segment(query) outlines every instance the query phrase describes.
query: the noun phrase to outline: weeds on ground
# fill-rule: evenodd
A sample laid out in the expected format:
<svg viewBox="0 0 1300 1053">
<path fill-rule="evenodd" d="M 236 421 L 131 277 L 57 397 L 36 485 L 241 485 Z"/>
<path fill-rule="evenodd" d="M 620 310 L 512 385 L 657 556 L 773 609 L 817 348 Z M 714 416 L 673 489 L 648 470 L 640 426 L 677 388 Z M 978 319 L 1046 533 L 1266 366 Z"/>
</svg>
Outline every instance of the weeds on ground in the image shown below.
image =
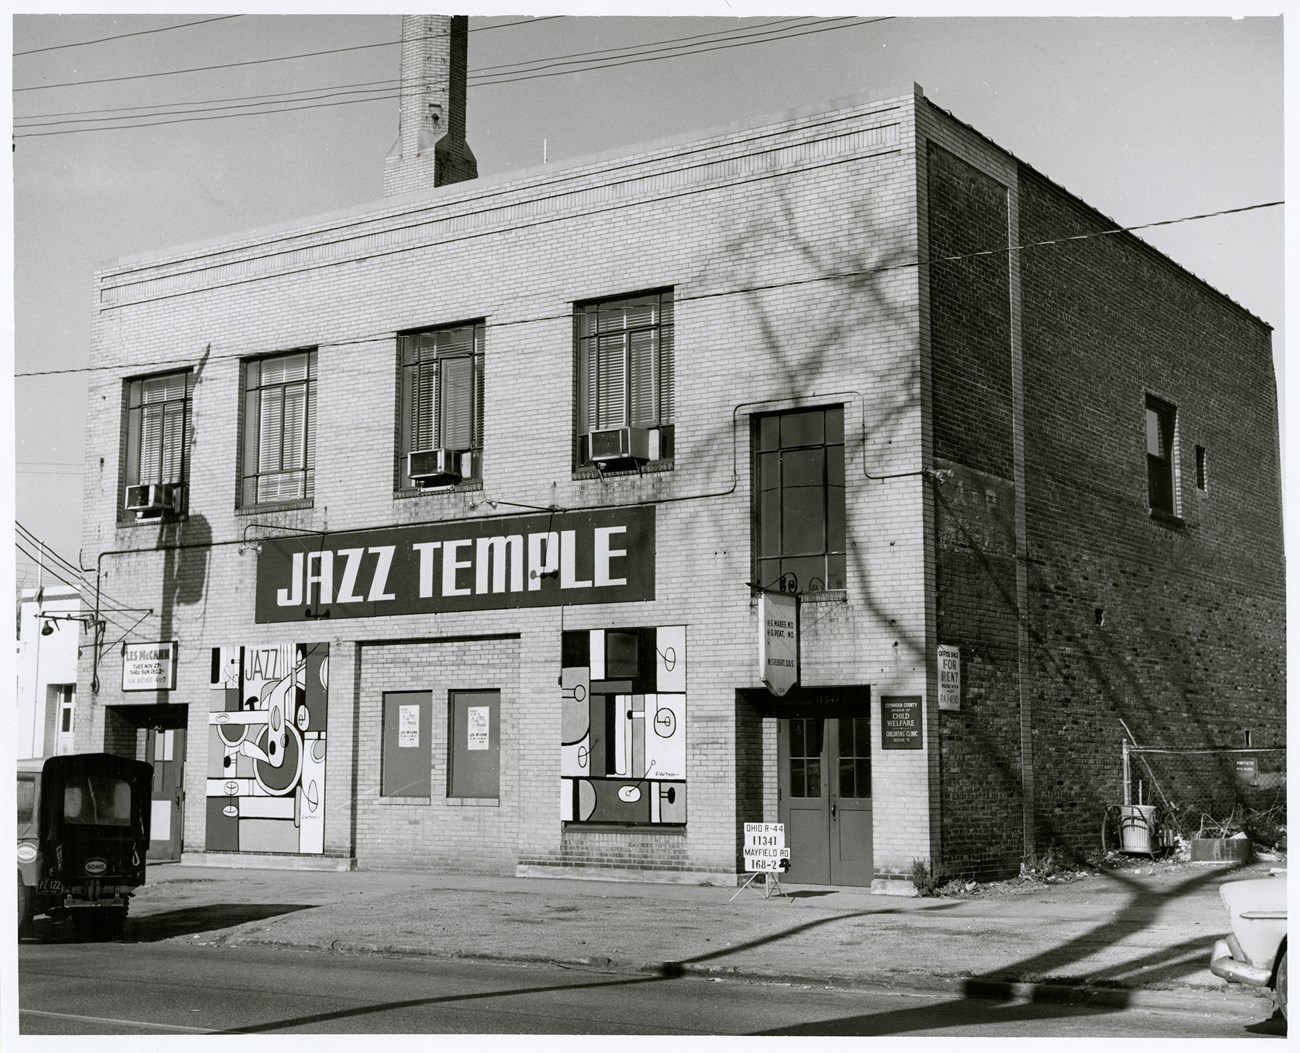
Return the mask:
<svg viewBox="0 0 1300 1053">
<path fill-rule="evenodd" d="M 923 897 L 933 897 L 939 895 L 939 890 L 945 879 L 935 869 L 932 863 L 918 858 L 914 858 L 911 867 L 911 879 L 919 894 Z"/>
</svg>

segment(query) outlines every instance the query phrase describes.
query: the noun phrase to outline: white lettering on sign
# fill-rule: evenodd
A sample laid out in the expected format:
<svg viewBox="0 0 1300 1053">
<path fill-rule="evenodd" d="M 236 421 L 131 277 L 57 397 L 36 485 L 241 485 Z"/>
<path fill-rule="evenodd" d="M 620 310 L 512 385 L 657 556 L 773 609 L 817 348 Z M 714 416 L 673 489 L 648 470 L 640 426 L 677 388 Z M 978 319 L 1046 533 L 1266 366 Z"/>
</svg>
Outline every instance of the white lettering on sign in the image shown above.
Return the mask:
<svg viewBox="0 0 1300 1053">
<path fill-rule="evenodd" d="M 939 696 L 938 705 L 941 710 L 960 710 L 960 648 L 950 645 L 938 645 L 938 674 Z"/>
<path fill-rule="evenodd" d="M 334 588 L 334 551 L 328 550 L 292 553 L 290 586 L 276 590 L 276 604 L 281 607 L 305 607 L 329 605 L 335 602 L 359 602 L 364 598 L 353 591 L 361 575 L 364 554 L 368 552 L 376 558 L 369 572 L 369 590 L 365 600 L 372 602 L 394 599 L 394 594 L 385 590 L 396 546 L 378 546 L 367 549 L 341 549 L 336 555 L 345 557 L 337 597 Z"/>
<path fill-rule="evenodd" d="M 798 680 L 799 637 L 798 632 L 798 597 L 792 594 L 765 592 L 759 596 L 759 655 L 760 677 L 771 693 L 779 697 L 785 695 Z"/>
</svg>

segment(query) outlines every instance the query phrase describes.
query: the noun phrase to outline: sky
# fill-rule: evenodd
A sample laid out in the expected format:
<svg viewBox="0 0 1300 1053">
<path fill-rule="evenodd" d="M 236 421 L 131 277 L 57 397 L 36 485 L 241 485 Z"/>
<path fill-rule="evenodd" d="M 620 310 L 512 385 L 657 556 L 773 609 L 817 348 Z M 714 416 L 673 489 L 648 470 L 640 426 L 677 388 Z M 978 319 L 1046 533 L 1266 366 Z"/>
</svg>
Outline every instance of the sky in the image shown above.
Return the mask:
<svg viewBox="0 0 1300 1053">
<path fill-rule="evenodd" d="M 1185 3 L 1198 16 L 1103 17 L 1072 7 L 1073 17 L 887 17 L 844 5 L 816 9 L 832 18 L 816 22 L 785 5 L 719 1 L 689 6 L 731 17 L 558 17 L 575 6 L 492 4 L 493 18 L 470 12 L 467 136 L 483 177 L 625 148 L 633 144 L 850 96 L 891 97 L 921 85 L 927 97 L 1122 225 L 1153 224 L 1283 200 L 1283 24 L 1277 16 L 1227 17 L 1239 7 Z M 16 522 L 67 560 L 93 566 L 96 552 L 80 552 L 81 489 L 94 270 L 105 262 L 380 200 L 384 158 L 397 133 L 396 101 L 389 96 L 240 117 L 193 112 L 215 101 L 393 80 L 398 74 L 400 14 L 241 14 L 219 2 L 193 7 L 138 3 L 133 15 L 90 12 L 14 16 L 12 21 L 13 209 L 13 491 Z M 1284 335 L 1283 209 L 1270 207 L 1153 227 L 1140 236 L 1273 326 L 1280 382 Z M 36 543 L 16 555 L 16 585 L 37 584 Z M 149 126 L 162 104 L 188 103 L 190 121 Z M 610 59 L 653 58 L 595 69 L 593 51 Z M 548 75 L 521 80 L 527 61 Z M 555 64 L 578 53 L 588 58 L 578 66 Z"/>
</svg>

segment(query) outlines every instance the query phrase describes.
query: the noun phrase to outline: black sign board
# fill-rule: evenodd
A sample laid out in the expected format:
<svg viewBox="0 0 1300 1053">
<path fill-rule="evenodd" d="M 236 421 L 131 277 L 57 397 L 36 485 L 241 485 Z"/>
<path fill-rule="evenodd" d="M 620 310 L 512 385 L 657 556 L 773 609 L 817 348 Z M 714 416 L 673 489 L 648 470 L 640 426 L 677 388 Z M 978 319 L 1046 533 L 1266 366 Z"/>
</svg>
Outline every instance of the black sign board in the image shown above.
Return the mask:
<svg viewBox="0 0 1300 1053">
<path fill-rule="evenodd" d="M 883 749 L 919 749 L 923 748 L 921 698 L 917 696 L 881 696 L 881 740 Z"/>
<path fill-rule="evenodd" d="M 475 519 L 361 531 L 260 539 L 256 588 L 256 622 L 263 623 L 325 618 L 365 617 L 647 600 L 655 597 L 655 515 L 652 507 L 628 507 L 590 511 Z"/>
</svg>

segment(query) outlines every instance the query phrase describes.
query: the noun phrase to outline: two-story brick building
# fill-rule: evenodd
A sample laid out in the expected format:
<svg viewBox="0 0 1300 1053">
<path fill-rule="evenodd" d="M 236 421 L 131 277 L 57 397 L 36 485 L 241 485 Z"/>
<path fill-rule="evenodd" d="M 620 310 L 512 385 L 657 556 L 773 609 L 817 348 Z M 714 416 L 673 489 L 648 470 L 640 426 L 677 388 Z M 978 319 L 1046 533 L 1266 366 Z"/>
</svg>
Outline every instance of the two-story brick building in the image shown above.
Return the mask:
<svg viewBox="0 0 1300 1053">
<path fill-rule="evenodd" d="M 503 177 L 480 177 L 464 135 L 464 20 L 423 15 L 404 19 L 402 124 L 377 204 L 108 265 L 97 273 L 84 544 L 106 594 L 157 613 L 135 632 L 141 655 L 85 654 L 81 745 L 165 759 L 155 812 L 156 854 L 244 862 L 735 881 L 746 821 L 785 822 L 794 881 L 886 886 L 922 860 L 958 873 L 1000 875 L 1045 845 L 1092 846 L 1104 806 L 1119 801 L 1121 720 L 1157 729 L 1169 745 L 1284 742 L 1284 614 L 1277 412 L 1268 326 L 925 98 L 921 90 L 879 101 L 855 100 Z"/>
</svg>

